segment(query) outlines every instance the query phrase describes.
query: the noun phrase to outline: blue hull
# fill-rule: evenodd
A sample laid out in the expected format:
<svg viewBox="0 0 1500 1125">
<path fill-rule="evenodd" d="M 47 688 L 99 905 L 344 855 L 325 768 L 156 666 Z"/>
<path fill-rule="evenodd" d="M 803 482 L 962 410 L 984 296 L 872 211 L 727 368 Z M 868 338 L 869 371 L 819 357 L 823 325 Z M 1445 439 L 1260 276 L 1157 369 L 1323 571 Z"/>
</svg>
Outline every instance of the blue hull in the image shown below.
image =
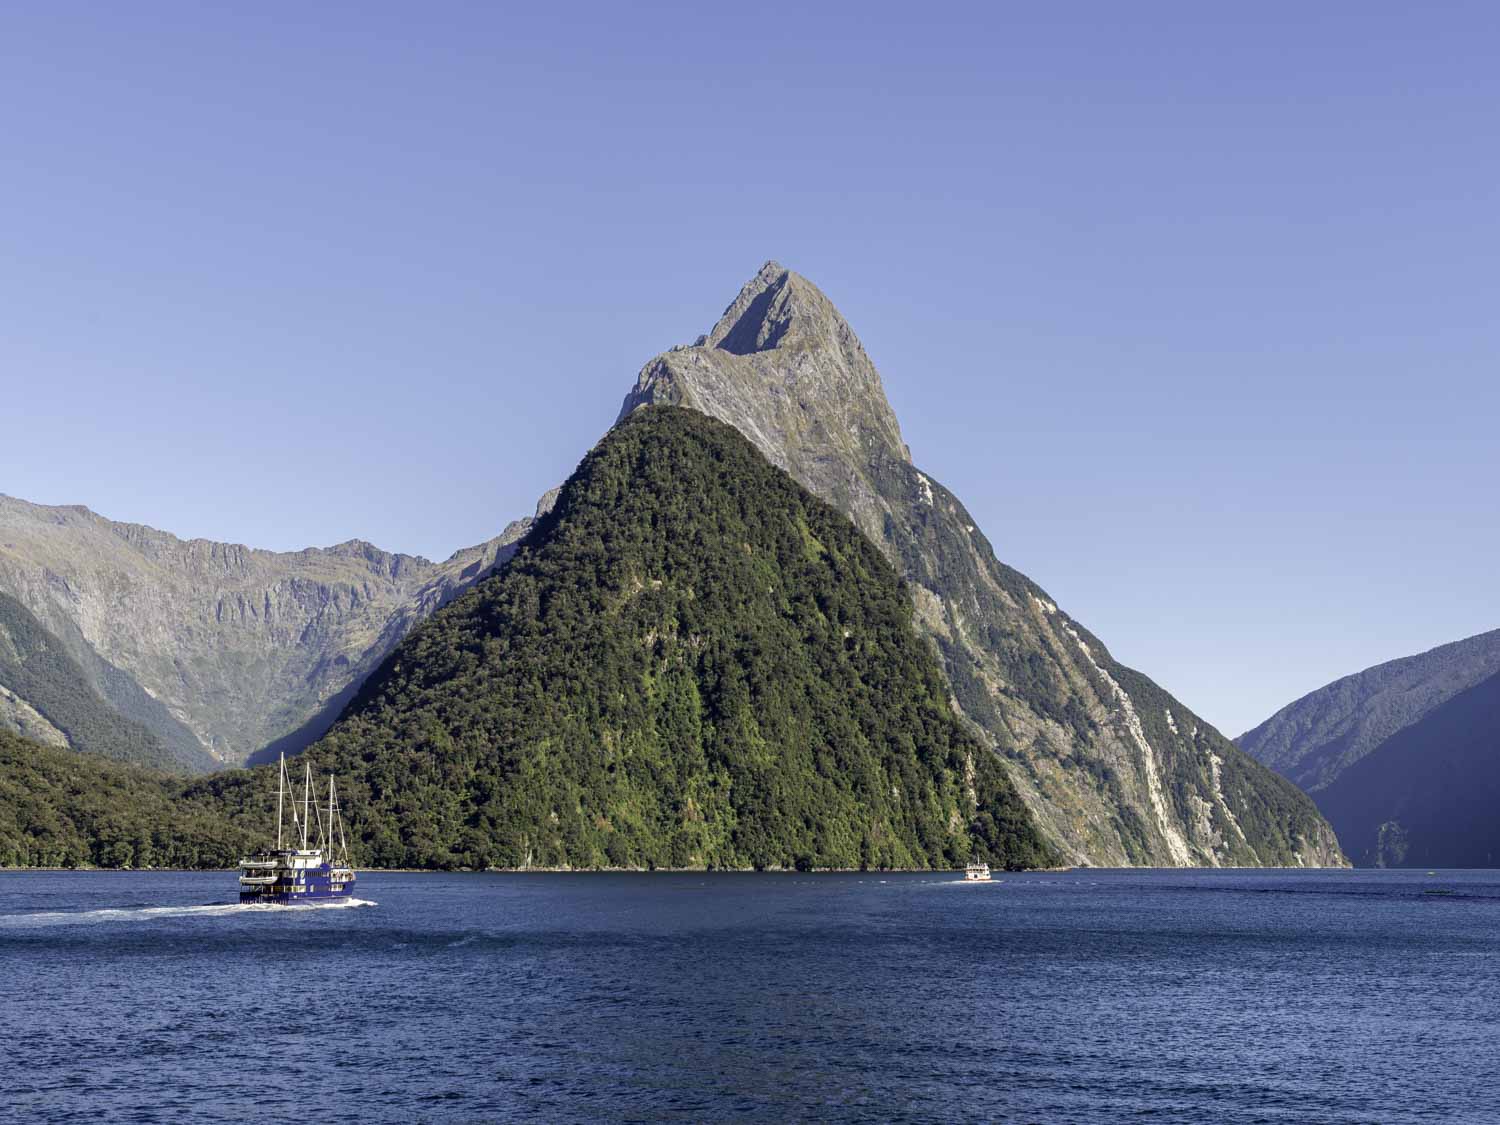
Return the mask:
<svg viewBox="0 0 1500 1125">
<path fill-rule="evenodd" d="M 302 882 L 284 881 L 240 891 L 239 900 L 240 904 L 261 904 L 294 905 L 315 904 L 348 899 L 352 897 L 355 880 L 353 876 L 336 887 L 330 877 L 329 869 L 325 868 L 304 871 Z"/>
</svg>

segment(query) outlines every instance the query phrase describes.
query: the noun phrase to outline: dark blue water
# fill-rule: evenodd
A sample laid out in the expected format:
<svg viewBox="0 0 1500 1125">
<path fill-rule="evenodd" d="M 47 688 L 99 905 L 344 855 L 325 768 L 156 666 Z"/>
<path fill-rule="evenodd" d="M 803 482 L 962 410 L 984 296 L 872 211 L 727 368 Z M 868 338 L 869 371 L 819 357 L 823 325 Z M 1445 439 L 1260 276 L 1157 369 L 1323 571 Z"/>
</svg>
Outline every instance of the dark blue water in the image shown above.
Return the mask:
<svg viewBox="0 0 1500 1125">
<path fill-rule="evenodd" d="M 1181 1121 L 1500 1121 L 1500 873 L 1081 873 L 1008 876 L 989 886 L 910 876 L 361 875 L 360 894 L 379 905 L 345 909 L 201 907 L 233 898 L 234 875 L 0 873 L 0 1114 L 26 1120 L 442 1121 L 623 1119 Z"/>
</svg>

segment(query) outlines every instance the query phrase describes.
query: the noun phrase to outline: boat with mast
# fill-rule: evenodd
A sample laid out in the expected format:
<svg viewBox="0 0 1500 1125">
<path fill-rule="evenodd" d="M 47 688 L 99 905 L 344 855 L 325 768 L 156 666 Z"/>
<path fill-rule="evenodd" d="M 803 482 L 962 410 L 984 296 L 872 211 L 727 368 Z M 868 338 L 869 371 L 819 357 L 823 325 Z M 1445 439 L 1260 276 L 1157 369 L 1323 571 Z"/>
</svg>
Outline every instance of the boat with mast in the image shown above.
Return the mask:
<svg viewBox="0 0 1500 1125">
<path fill-rule="evenodd" d="M 294 905 L 349 899 L 356 877 L 350 862 L 333 777 L 329 777 L 326 808 L 312 800 L 312 779 L 310 763 L 306 763 L 300 817 L 295 785 L 290 781 L 284 754 L 279 760 L 276 845 L 273 850 L 257 852 L 240 860 L 240 903 Z M 284 817 L 289 791 L 291 819 L 290 847 L 284 840 Z"/>
</svg>

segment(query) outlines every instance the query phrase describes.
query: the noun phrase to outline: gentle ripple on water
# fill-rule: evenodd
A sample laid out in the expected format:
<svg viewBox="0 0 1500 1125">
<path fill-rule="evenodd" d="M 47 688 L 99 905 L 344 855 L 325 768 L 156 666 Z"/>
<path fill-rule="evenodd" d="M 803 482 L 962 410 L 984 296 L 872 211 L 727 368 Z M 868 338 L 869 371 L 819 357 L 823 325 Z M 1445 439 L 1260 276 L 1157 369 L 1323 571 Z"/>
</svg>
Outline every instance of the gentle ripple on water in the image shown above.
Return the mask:
<svg viewBox="0 0 1500 1125">
<path fill-rule="evenodd" d="M 988 886 L 931 876 L 623 875 L 362 875 L 367 909 L 243 908 L 227 904 L 233 874 L 0 873 L 0 1114 L 19 1121 L 381 1121 L 789 1119 L 1241 1122 L 1500 1122 L 1500 876 L 1493 872 L 1087 872 L 1010 875 Z"/>
</svg>

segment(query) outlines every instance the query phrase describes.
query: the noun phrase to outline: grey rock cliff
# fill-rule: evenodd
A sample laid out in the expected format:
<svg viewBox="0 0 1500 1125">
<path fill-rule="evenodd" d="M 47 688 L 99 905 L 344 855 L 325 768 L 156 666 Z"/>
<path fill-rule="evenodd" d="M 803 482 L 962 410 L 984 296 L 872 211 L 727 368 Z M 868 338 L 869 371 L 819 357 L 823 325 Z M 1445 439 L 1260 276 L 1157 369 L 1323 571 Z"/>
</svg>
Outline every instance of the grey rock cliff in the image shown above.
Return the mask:
<svg viewBox="0 0 1500 1125">
<path fill-rule="evenodd" d="M 712 330 L 693 345 L 676 347 L 648 362 L 624 401 L 620 415 L 657 403 L 691 407 L 735 425 L 777 466 L 847 514 L 886 553 L 908 581 L 917 623 L 940 651 L 957 707 L 1000 755 L 1041 826 L 1073 862 L 1100 865 L 1324 865 L 1344 863 L 1333 834 L 1306 796 L 1260 765 L 1144 676 L 1115 663 L 1103 645 L 1027 578 L 1002 563 L 957 497 L 914 466 L 874 366 L 852 330 L 827 298 L 807 280 L 770 261 L 744 287 Z"/>
</svg>

